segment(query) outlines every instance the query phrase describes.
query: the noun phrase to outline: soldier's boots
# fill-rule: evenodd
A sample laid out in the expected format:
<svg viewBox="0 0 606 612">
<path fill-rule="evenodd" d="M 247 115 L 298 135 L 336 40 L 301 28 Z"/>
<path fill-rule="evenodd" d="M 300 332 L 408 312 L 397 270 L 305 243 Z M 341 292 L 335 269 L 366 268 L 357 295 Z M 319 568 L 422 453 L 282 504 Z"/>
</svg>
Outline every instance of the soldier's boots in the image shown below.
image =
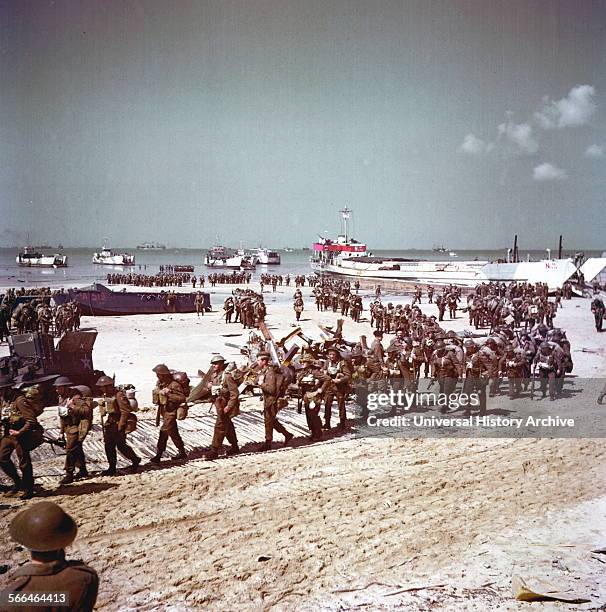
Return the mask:
<svg viewBox="0 0 606 612">
<path fill-rule="evenodd" d="M 226 455 L 229 456 L 231 456 L 236 455 L 240 453 L 240 450 L 238 445 L 233 445 L 226 451 Z"/>
<path fill-rule="evenodd" d="M 59 482 L 60 485 L 66 485 L 70 484 L 74 482 L 74 477 L 72 473 L 67 473 Z"/>
<path fill-rule="evenodd" d="M 284 442 L 284 446 L 287 446 L 294 437 L 293 433 L 287 432 L 284 435 L 285 439 Z"/>
<path fill-rule="evenodd" d="M 219 452 L 217 448 L 211 448 L 211 450 L 206 453 L 205 458 L 207 460 L 214 460 L 218 459 L 219 455 Z"/>
<path fill-rule="evenodd" d="M 187 460 L 188 458 L 187 452 L 186 451 L 184 447 L 183 447 L 179 449 L 178 448 L 179 452 L 177 456 L 175 456 L 174 460 Z"/>
<path fill-rule="evenodd" d="M 161 461 L 161 455 L 156 454 L 150 459 L 150 463 L 158 465 L 160 465 Z"/>
<path fill-rule="evenodd" d="M 109 467 L 109 468 L 101 472 L 101 476 L 114 476 L 118 473 L 117 472 L 115 467 Z"/>
<path fill-rule="evenodd" d="M 75 475 L 75 479 L 81 479 L 88 478 L 89 476 L 89 474 L 86 468 L 81 468 Z"/>
<path fill-rule="evenodd" d="M 139 466 L 141 462 L 141 458 L 137 456 L 133 461 L 130 467 L 129 466 L 129 471 L 132 473 L 136 473 L 138 470 Z"/>
</svg>

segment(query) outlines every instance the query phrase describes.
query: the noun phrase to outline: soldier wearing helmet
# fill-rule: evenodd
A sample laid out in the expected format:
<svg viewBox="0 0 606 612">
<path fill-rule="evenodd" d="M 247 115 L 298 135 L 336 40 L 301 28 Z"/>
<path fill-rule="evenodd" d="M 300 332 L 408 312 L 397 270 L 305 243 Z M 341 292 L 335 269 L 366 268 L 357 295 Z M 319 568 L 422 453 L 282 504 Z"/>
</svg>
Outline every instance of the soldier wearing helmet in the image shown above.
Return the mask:
<svg viewBox="0 0 606 612">
<path fill-rule="evenodd" d="M 30 593 L 67 593 L 66 609 L 88 611 L 93 610 L 97 597 L 99 582 L 98 575 L 94 569 L 80 561 L 66 561 L 65 548 L 73 542 L 77 533 L 77 524 L 58 504 L 46 501 L 30 506 L 20 512 L 13 518 L 9 529 L 12 540 L 29 549 L 32 561 L 19 567 L 12 577 L 13 581 L 8 588 L 9 592 Z M 52 607 L 37 607 L 36 610 L 48 610 Z"/>
<path fill-rule="evenodd" d="M 438 340 L 434 346 L 434 351 L 430 361 L 432 378 L 438 382 L 440 392 L 449 395 L 455 391 L 457 381 L 460 375 L 460 371 L 461 367 L 454 353 L 446 350 L 446 346 L 443 340 Z M 442 407 L 440 411 L 445 411 L 446 407 Z"/>
<path fill-rule="evenodd" d="M 53 382 L 53 387 L 57 396 L 57 406 L 66 406 L 69 401 L 70 397 L 70 390 L 74 383 L 66 377 L 60 376 Z"/>
<path fill-rule="evenodd" d="M 102 376 L 97 380 L 96 385 L 100 390 L 103 396 L 99 403 L 103 432 L 105 450 L 108 462 L 108 469 L 101 473 L 106 476 L 112 476 L 116 474 L 117 460 L 117 450 L 126 458 L 131 461 L 130 471 L 136 472 L 141 460 L 132 448 L 128 445 L 126 437 L 130 420 L 131 424 L 134 416 L 129 402 L 124 392 L 115 388 L 113 380 L 107 376 Z"/>
<path fill-rule="evenodd" d="M 157 444 L 156 455 L 149 461 L 156 464 L 160 464 L 161 458 L 166 449 L 168 438 L 172 440 L 178 451 L 177 460 L 187 460 L 187 455 L 183 441 L 178 430 L 177 417 L 177 411 L 180 406 L 185 403 L 189 392 L 189 385 L 182 384 L 178 381 L 173 379 L 173 375 L 165 364 L 159 364 L 153 370 L 158 378 L 152 394 L 152 402 L 158 406 L 156 418 L 156 426 L 158 426 L 162 417 L 162 423 Z"/>
<path fill-rule="evenodd" d="M 555 400 L 556 393 L 555 378 L 558 369 L 556 359 L 553 353 L 553 346 L 547 342 L 542 342 L 533 362 L 533 372 L 536 377 L 537 373 L 540 380 L 540 389 L 542 393 L 542 398 L 546 397 L 548 388 L 551 402 Z"/>
<path fill-rule="evenodd" d="M 500 372 L 506 376 L 508 381 L 508 395 L 510 399 L 515 399 L 521 392 L 525 369 L 527 362 L 525 352 L 509 343 L 505 348 L 505 352 L 499 363 Z"/>
<path fill-rule="evenodd" d="M 216 417 L 211 448 L 206 457 L 209 461 L 218 458 L 221 447 L 226 437 L 231 446 L 226 454 L 231 455 L 239 453 L 239 447 L 235 429 L 232 419 L 239 414 L 239 392 L 238 387 L 231 373 L 226 371 L 226 362 L 224 357 L 218 354 L 211 357 L 210 368 L 200 384 L 203 388 L 202 393 L 199 399 L 211 401 L 216 411 Z"/>
<path fill-rule="evenodd" d="M 321 373 L 322 378 L 324 382 L 322 389 L 324 396 L 325 411 L 324 418 L 324 429 L 330 429 L 331 425 L 332 404 L 336 397 L 339 414 L 339 429 L 344 431 L 347 425 L 346 420 L 346 398 L 351 390 L 351 379 L 352 373 L 350 368 L 346 361 L 342 359 L 340 352 L 337 348 L 333 347 L 328 349 L 328 358 Z M 379 362 L 376 351 L 372 351 L 372 357 Z M 376 342 L 380 345 L 381 334 L 377 338 Z M 383 368 L 384 363 L 381 358 L 379 367 Z M 383 349 L 381 345 L 381 353 Z"/>
<path fill-rule="evenodd" d="M 265 442 L 263 446 L 263 450 L 270 450 L 272 445 L 274 430 L 280 433 L 284 436 L 284 444 L 287 445 L 294 436 L 278 421 L 277 416 L 280 409 L 280 401 L 283 396 L 282 382 L 284 378 L 280 371 L 279 367 L 274 367 L 270 362 L 271 356 L 267 351 L 258 352 L 257 359 L 258 372 L 257 377 L 257 385 L 261 390 L 263 394 L 265 435 Z"/>
<path fill-rule="evenodd" d="M 23 491 L 22 499 L 29 499 L 33 497 L 34 487 L 33 469 L 30 452 L 42 443 L 43 429 L 36 418 L 41 415 L 44 409 L 41 392 L 38 385 L 32 385 L 26 389 L 24 394 L 16 398 L 6 419 L 3 418 L 3 436 L 0 442 L 0 467 L 13 482 L 12 492 Z M 14 450 L 17 455 L 22 475 L 20 478 L 17 469 L 10 458 Z"/>
<path fill-rule="evenodd" d="M 65 406 L 59 406 L 59 414 L 62 436 L 65 442 L 66 457 L 65 462 L 65 476 L 59 484 L 71 484 L 75 478 L 84 478 L 88 477 L 85 454 L 83 448 L 83 443 L 90 430 L 93 420 L 93 411 L 94 405 L 90 388 L 83 385 L 71 387 L 72 397 Z M 77 467 L 78 473 L 74 476 L 74 472 Z"/>
</svg>

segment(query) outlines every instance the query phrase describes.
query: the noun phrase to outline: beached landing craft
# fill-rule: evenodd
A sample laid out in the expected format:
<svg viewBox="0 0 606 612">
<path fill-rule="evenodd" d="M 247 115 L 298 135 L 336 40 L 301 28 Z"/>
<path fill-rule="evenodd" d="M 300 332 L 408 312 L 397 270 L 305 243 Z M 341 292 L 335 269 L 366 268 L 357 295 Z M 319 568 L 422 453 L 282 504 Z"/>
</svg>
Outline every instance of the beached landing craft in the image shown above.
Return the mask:
<svg viewBox="0 0 606 612">
<path fill-rule="evenodd" d="M 253 256 L 245 254 L 243 250 L 238 253 L 224 246 L 217 245 L 211 248 L 203 260 L 206 267 L 218 269 L 226 269 L 241 270 L 254 269 L 257 259 Z"/>
<path fill-rule="evenodd" d="M 195 301 L 196 292 L 169 294 L 163 291 L 157 292 L 151 292 L 139 291 L 135 292 L 123 291 L 113 291 L 98 282 L 90 286 L 76 289 L 71 289 L 53 296 L 53 301 L 57 305 L 73 301 L 78 303 L 81 315 L 96 316 L 106 316 L 148 314 L 187 313 L 196 312 Z M 208 293 L 203 293 L 204 299 L 204 310 L 210 311 L 210 297 Z"/>
<path fill-rule="evenodd" d="M 572 258 L 547 259 L 538 261 L 517 261 L 517 248 L 508 251 L 506 259 L 497 261 L 434 261 L 392 257 L 386 258 L 376 257 L 367 252 L 366 245 L 350 238 L 348 234 L 348 223 L 352 212 L 347 207 L 340 211 L 344 231 L 334 241 L 323 237 L 313 245 L 314 254 L 311 258 L 311 268 L 318 273 L 364 279 L 408 282 L 425 284 L 444 285 L 452 284 L 469 287 L 474 287 L 481 283 L 492 282 L 513 282 L 546 283 L 551 291 L 559 288 L 577 272 L 577 265 Z M 606 266 L 606 258 L 591 258 L 586 261 L 580 269 L 585 275 L 585 281 L 589 282 L 603 271 Z"/>
<path fill-rule="evenodd" d="M 32 247 L 25 247 L 22 252 L 16 256 L 16 262 L 19 266 L 28 267 L 51 267 L 55 268 L 60 267 L 66 267 L 68 258 L 66 255 L 59 254 L 47 255 L 41 253 Z"/>
<path fill-rule="evenodd" d="M 99 252 L 95 252 L 92 259 L 92 264 L 117 265 L 130 266 L 135 264 L 135 256 L 131 254 L 125 253 L 118 254 L 114 252 L 104 244 L 103 249 Z"/>
</svg>

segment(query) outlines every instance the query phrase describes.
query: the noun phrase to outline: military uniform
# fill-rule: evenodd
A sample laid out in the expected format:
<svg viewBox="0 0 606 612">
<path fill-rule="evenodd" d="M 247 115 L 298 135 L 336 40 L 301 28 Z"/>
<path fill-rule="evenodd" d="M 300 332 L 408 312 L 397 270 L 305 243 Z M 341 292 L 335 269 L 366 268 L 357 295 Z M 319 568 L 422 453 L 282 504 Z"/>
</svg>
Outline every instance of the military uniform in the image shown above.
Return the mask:
<svg viewBox="0 0 606 612">
<path fill-rule="evenodd" d="M 157 423 L 160 416 L 162 419 L 162 424 L 157 443 L 156 455 L 152 458 L 152 462 L 159 462 L 166 448 L 169 437 L 179 452 L 177 458 L 182 459 L 186 458 L 186 453 L 184 444 L 178 429 L 177 418 L 177 411 L 180 406 L 185 403 L 187 397 L 182 388 L 181 383 L 171 379 L 165 380 L 158 380 L 156 386 L 152 392 L 154 404 L 158 405 L 158 410 Z M 168 372 L 167 376 L 171 376 L 170 372 L 167 367 Z"/>
<path fill-rule="evenodd" d="M 67 605 L 19 605 L 2 607 L 5 610 L 40 612 L 57 612 L 67 610 L 89 612 L 94 609 L 99 586 L 99 577 L 94 569 L 80 561 L 66 560 L 64 549 L 76 538 L 77 526 L 73 519 L 59 506 L 52 502 L 41 502 L 30 506 L 17 514 L 11 522 L 9 530 L 12 539 L 30 550 L 33 562 L 25 564 L 17 569 L 7 590 L 8 592 L 29 593 L 67 593 Z"/>
<path fill-rule="evenodd" d="M 36 419 L 43 413 L 43 407 L 39 392 L 35 395 L 32 388 L 25 393 L 31 396 L 19 396 L 12 405 L 9 415 L 4 425 L 3 437 L 0 442 L 0 467 L 14 483 L 16 488 L 21 487 L 24 492 L 24 496 L 28 498 L 33 495 L 34 482 L 32 460 L 29 452 L 42 443 L 43 429 Z M 22 474 L 21 479 L 11 459 L 12 451 L 16 452 Z M 12 436 L 9 431 L 17 431 Z"/>
<path fill-rule="evenodd" d="M 67 415 L 60 417 L 61 427 L 61 432 L 65 439 L 66 444 L 65 449 L 66 454 L 65 463 L 66 480 L 70 481 L 73 479 L 74 469 L 79 468 L 78 476 L 87 476 L 86 460 L 83 448 L 83 443 L 91 427 L 93 419 L 93 403 L 92 398 L 75 398 L 66 405 Z"/>
<path fill-rule="evenodd" d="M 214 429 L 212 444 L 213 454 L 218 456 L 218 451 L 226 437 L 230 444 L 232 454 L 239 451 L 237 436 L 232 419 L 239 414 L 239 392 L 236 383 L 231 375 L 223 369 L 210 374 L 208 383 L 211 395 L 216 411 L 216 419 Z"/>
<path fill-rule="evenodd" d="M 104 396 L 99 405 L 103 426 L 103 433 L 104 445 L 109 467 L 104 474 L 111 475 L 116 474 L 117 458 L 117 450 L 125 457 L 132 462 L 132 468 L 136 470 L 141 460 L 132 448 L 128 445 L 126 437 L 126 430 L 132 410 L 124 391 L 116 390 L 113 395 Z M 96 386 L 100 386 L 98 381 Z"/>
<path fill-rule="evenodd" d="M 346 361 L 340 359 L 335 362 L 329 360 L 325 363 L 321 373 L 324 383 L 322 388 L 325 406 L 324 425 L 324 429 L 330 429 L 332 406 L 334 400 L 336 397 L 339 414 L 340 426 L 343 430 L 346 426 L 346 398 L 351 390 L 351 379 L 352 373 Z"/>
<path fill-rule="evenodd" d="M 270 448 L 273 438 L 273 432 L 274 430 L 284 435 L 286 445 L 293 436 L 277 419 L 277 414 L 280 408 L 279 404 L 280 394 L 278 375 L 274 367 L 270 365 L 267 365 L 260 370 L 257 379 L 257 383 L 263 393 L 264 410 L 265 432 L 265 448 Z M 264 354 L 260 353 L 259 358 Z"/>
<path fill-rule="evenodd" d="M 433 377 L 438 381 L 440 393 L 449 395 L 455 391 L 457 381 L 459 374 L 459 364 L 455 356 L 452 352 L 441 350 L 438 344 L 436 350 L 431 359 L 431 369 Z M 443 354 L 439 355 L 440 351 Z"/>
<path fill-rule="evenodd" d="M 319 413 L 321 402 L 319 391 L 323 383 L 309 366 L 300 371 L 297 377 L 297 383 L 300 388 L 302 396 L 302 401 L 304 406 L 306 419 L 311 435 L 311 440 L 318 440 L 322 438 L 322 425 Z"/>
</svg>

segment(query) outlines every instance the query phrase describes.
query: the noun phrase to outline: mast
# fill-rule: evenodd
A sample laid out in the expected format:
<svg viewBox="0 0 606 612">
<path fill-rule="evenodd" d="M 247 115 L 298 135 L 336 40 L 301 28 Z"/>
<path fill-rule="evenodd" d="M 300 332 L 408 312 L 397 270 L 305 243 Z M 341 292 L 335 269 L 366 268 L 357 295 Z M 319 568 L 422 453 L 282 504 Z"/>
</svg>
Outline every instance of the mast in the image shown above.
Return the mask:
<svg viewBox="0 0 606 612">
<path fill-rule="evenodd" d="M 563 237 L 561 234 L 559 237 L 559 238 L 558 259 L 562 259 L 563 241 Z"/>
<path fill-rule="evenodd" d="M 350 219 L 352 211 L 345 206 L 344 209 L 340 210 L 344 228 L 345 241 L 347 244 L 348 240 L 348 220 Z"/>
<path fill-rule="evenodd" d="M 518 238 L 517 233 L 514 237 L 513 256 L 513 262 L 516 263 L 518 262 L 518 249 L 517 242 Z"/>
</svg>

